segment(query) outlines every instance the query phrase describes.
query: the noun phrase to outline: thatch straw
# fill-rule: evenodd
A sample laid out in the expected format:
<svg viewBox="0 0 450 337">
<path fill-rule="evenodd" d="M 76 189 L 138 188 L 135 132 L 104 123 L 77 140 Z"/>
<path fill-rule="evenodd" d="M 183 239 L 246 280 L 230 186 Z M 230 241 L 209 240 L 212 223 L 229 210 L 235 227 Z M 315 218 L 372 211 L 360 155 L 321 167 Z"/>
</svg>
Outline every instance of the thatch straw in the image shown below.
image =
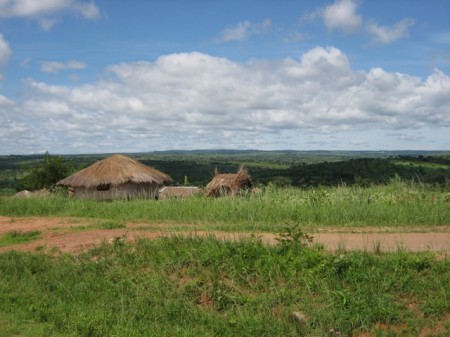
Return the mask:
<svg viewBox="0 0 450 337">
<path fill-rule="evenodd" d="M 239 190 L 251 187 L 251 181 L 248 172 L 241 167 L 237 173 L 238 174 L 220 174 L 216 168 L 215 175 L 205 188 L 207 196 L 211 196 L 216 197 L 226 195 L 235 195 Z"/>
<path fill-rule="evenodd" d="M 173 181 L 171 177 L 153 168 L 147 166 L 131 158 L 121 155 L 113 155 L 90 166 L 58 182 L 57 185 L 76 187 L 83 187 L 90 188 L 108 184 L 115 186 L 128 182 L 139 183 L 153 183 L 161 185 L 165 182 Z"/>
</svg>

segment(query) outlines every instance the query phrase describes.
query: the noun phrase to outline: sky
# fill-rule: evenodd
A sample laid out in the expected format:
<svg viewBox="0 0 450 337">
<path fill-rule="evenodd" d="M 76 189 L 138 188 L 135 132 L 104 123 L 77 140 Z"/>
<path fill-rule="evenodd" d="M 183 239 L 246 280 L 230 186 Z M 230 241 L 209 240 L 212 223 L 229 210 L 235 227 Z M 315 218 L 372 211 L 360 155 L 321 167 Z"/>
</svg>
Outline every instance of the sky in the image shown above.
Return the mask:
<svg viewBox="0 0 450 337">
<path fill-rule="evenodd" d="M 450 0 L 324 0 L 318 1 L 296 0 L 229 0 L 225 1 L 203 0 L 0 0 L 0 155 L 31 154 L 124 153 L 170 150 L 218 149 L 303 150 L 450 150 Z"/>
</svg>

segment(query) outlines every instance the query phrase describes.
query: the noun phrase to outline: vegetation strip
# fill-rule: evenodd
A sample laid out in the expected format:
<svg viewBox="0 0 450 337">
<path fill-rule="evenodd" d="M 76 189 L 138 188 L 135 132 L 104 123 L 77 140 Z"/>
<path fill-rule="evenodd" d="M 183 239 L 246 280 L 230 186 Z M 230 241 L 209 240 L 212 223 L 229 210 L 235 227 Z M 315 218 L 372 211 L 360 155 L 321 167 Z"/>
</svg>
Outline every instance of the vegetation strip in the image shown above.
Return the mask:
<svg viewBox="0 0 450 337">
<path fill-rule="evenodd" d="M 395 180 L 388 185 L 362 188 L 357 186 L 344 186 L 310 189 L 280 188 L 270 185 L 254 194 L 250 193 L 234 198 L 224 198 L 212 199 L 200 195 L 184 199 L 174 198 L 159 201 L 145 200 L 118 200 L 110 202 L 103 202 L 58 196 L 43 198 L 0 198 L 0 215 L 13 216 L 42 216 L 79 217 L 97 219 L 109 219 L 116 222 L 143 221 L 153 223 L 170 222 L 182 224 L 188 223 L 211 224 L 217 229 L 233 231 L 258 231 L 273 232 L 279 230 L 288 223 L 299 223 L 303 226 L 312 227 L 358 227 L 367 226 L 371 227 L 422 226 L 448 226 L 450 222 L 450 194 L 447 188 Z"/>
</svg>

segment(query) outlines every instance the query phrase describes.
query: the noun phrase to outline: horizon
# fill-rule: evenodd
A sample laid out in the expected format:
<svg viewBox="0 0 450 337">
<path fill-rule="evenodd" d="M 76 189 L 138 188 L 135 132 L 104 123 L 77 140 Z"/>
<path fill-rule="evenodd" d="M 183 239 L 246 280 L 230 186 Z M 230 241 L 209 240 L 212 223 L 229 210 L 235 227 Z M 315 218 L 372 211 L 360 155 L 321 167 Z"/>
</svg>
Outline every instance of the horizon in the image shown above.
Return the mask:
<svg viewBox="0 0 450 337">
<path fill-rule="evenodd" d="M 182 150 L 178 149 L 168 150 L 160 150 L 136 152 L 97 152 L 75 153 L 53 153 L 46 151 L 39 153 L 17 154 L 12 153 L 8 154 L 0 154 L 0 157 L 17 156 L 42 156 L 47 153 L 51 156 L 98 156 L 119 154 L 128 155 L 137 155 L 146 154 L 150 155 L 155 154 L 163 154 L 170 153 L 177 154 L 201 152 L 209 152 L 216 154 L 231 152 L 243 153 L 248 152 L 266 152 L 270 153 L 275 152 L 311 153 L 379 153 L 414 153 L 412 154 L 428 153 L 432 154 L 437 153 L 450 154 L 450 150 L 407 150 L 403 149 L 391 150 L 316 150 L 300 150 L 284 149 L 272 150 L 250 149 L 234 149 L 219 148 L 215 149 L 202 149 Z"/>
<path fill-rule="evenodd" d="M 0 154 L 61 153 L 117 153 L 215 148 L 313 151 L 317 149 L 353 151 L 391 151 L 397 149 L 414 149 L 428 151 L 450 149 L 450 4 L 449 0 L 381 1 L 355 0 L 283 1 L 231 0 L 224 2 L 197 1 L 188 3 L 182 0 L 115 2 L 104 0 L 77 0 L 27 1 L 11 0 L 0 3 Z"/>
</svg>

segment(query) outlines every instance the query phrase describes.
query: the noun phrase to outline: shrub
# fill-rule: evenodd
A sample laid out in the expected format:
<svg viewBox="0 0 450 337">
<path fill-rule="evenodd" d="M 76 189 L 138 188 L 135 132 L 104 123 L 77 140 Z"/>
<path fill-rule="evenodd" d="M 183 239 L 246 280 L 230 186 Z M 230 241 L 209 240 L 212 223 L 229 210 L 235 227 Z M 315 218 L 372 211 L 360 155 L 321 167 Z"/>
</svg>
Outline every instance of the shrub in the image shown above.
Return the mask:
<svg viewBox="0 0 450 337">
<path fill-rule="evenodd" d="M 42 164 L 38 166 L 30 167 L 27 170 L 27 172 L 23 179 L 23 185 L 25 189 L 32 190 L 37 190 L 45 188 L 53 188 L 58 181 L 66 177 L 71 174 L 74 170 L 72 164 L 65 162 L 61 156 L 50 156 L 47 151 L 44 156 Z"/>
</svg>

